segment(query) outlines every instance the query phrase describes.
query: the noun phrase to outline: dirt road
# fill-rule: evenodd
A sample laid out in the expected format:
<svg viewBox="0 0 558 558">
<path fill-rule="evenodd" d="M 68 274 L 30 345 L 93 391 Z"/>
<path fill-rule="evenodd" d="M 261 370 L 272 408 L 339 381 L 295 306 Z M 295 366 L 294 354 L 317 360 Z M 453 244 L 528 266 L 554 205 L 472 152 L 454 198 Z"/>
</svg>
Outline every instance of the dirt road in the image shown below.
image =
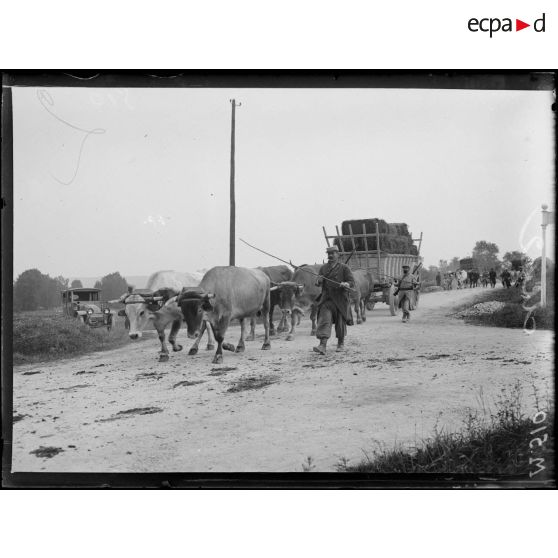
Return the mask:
<svg viewBox="0 0 558 558">
<path fill-rule="evenodd" d="M 53 363 L 18 366 L 14 370 L 14 421 L 13 472 L 205 472 L 234 471 L 301 472 L 309 456 L 312 471 L 333 471 L 341 458 L 354 462 L 378 446 L 392 448 L 395 444 L 414 445 L 432 434 L 435 427 L 449 431 L 461 428 L 467 409 L 492 408 L 517 380 L 522 387 L 525 410 L 532 410 L 534 386 L 544 395 L 552 390 L 553 331 L 536 331 L 532 336 L 518 330 L 472 326 L 447 316 L 453 306 L 473 296 L 480 289 L 422 294 L 420 308 L 413 313 L 411 323 L 402 324 L 399 317 L 391 317 L 386 304 L 378 304 L 364 324 L 350 328 L 344 355 L 332 351 L 322 358 L 310 350 L 315 343 L 308 320 L 302 322 L 296 340 L 287 342 L 284 334 L 272 339 L 272 351 L 260 351 L 264 331 L 259 326 L 257 341 L 248 343 L 244 355 L 225 352 L 223 365 L 212 365 L 212 354 L 202 349 L 196 357 L 186 354 L 191 343 L 182 331 L 178 338 L 186 347 L 165 363 L 157 363 L 157 339 L 120 349 Z M 231 328 L 227 340 L 235 342 L 239 328 Z"/>
</svg>

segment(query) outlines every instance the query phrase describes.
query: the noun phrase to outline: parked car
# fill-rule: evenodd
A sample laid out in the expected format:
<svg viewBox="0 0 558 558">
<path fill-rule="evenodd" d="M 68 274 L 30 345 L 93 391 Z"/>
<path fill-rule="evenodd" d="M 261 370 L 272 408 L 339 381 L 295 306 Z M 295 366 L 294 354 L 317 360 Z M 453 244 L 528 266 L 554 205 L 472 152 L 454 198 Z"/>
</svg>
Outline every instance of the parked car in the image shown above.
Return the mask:
<svg viewBox="0 0 558 558">
<path fill-rule="evenodd" d="M 108 303 L 100 300 L 101 296 L 101 290 L 94 288 L 71 288 L 61 292 L 63 311 L 64 315 L 78 319 L 83 323 L 93 328 L 102 327 L 106 327 L 109 332 L 112 328 L 114 312 L 110 310 Z"/>
</svg>

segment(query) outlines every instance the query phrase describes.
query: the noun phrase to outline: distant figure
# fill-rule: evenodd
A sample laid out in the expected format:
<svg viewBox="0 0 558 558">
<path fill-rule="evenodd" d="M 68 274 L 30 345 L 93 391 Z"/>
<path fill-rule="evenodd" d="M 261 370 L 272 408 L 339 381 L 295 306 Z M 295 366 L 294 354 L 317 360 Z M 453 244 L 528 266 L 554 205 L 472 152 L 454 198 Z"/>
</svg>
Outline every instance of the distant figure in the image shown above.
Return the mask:
<svg viewBox="0 0 558 558">
<path fill-rule="evenodd" d="M 518 273 L 516 277 L 515 286 L 517 288 L 523 288 L 525 281 L 526 277 L 526 273 L 521 266 Z"/>
<path fill-rule="evenodd" d="M 502 285 L 506 288 L 510 288 L 511 286 L 511 274 L 509 270 L 505 269 L 504 269 L 501 274 Z"/>
<path fill-rule="evenodd" d="M 494 269 L 495 268 L 491 268 L 488 275 L 489 275 L 489 281 L 491 285 L 492 288 L 494 288 L 496 284 L 496 281 L 497 275 Z"/>
<path fill-rule="evenodd" d="M 439 288 L 441 285 L 442 281 L 442 277 L 440 271 L 438 271 L 436 275 L 436 284 Z"/>
<path fill-rule="evenodd" d="M 451 272 L 453 273 L 450 273 L 450 290 L 454 290 L 459 288 L 459 283 L 455 272 Z"/>
<path fill-rule="evenodd" d="M 416 289 L 418 285 L 416 277 L 410 273 L 410 268 L 407 264 L 402 266 L 403 271 L 403 275 L 399 280 L 395 294 L 398 295 L 398 306 L 402 309 L 403 313 L 402 322 L 405 323 L 410 320 L 410 311 L 415 310 L 416 294 Z"/>
<path fill-rule="evenodd" d="M 478 287 L 479 276 L 479 272 L 475 269 L 472 269 L 469 275 L 470 283 L 469 287 L 474 288 Z"/>
</svg>

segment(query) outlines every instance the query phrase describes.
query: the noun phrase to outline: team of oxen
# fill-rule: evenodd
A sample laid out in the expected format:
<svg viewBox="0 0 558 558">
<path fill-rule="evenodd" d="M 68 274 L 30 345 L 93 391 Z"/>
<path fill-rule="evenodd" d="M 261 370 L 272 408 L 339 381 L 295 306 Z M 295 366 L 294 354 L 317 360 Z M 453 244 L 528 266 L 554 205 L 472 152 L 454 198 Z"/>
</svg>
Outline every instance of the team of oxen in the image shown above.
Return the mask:
<svg viewBox="0 0 558 558">
<path fill-rule="evenodd" d="M 293 271 L 285 265 L 265 267 L 253 269 L 231 266 L 214 267 L 204 274 L 180 273 L 172 271 L 158 271 L 149 277 L 146 288 L 134 290 L 111 302 L 125 304 L 119 315 L 126 317 L 129 324 L 129 335 L 131 339 L 139 339 L 145 327 L 152 326 L 157 331 L 161 346 L 159 361 L 166 361 L 170 358 L 166 340 L 166 329 L 170 327 L 168 339 L 173 351 L 181 351 L 182 347 L 176 340 L 178 333 L 185 322 L 188 337 L 195 340 L 189 351 L 190 355 L 197 354 L 201 337 L 207 332 L 207 350 L 216 350 L 212 363 L 222 363 L 223 349 L 242 353 L 245 349 L 245 341 L 255 340 L 256 318 L 261 316 L 265 332 L 262 350 L 271 349 L 270 336 L 285 332 L 289 341 L 294 339 L 297 325 L 306 310 L 310 310 L 311 334 L 316 335 L 317 299 L 322 289 L 315 284 L 321 264 L 299 266 Z M 366 305 L 373 290 L 373 279 L 366 270 L 357 270 L 353 272 L 356 287 L 352 297 L 358 324 L 366 320 Z M 236 346 L 224 341 L 229 324 L 234 320 L 239 320 L 241 328 L 240 338 Z M 281 318 L 276 330 L 273 315 L 276 305 L 281 309 Z M 248 319 L 250 322 L 250 333 L 246 335 Z"/>
</svg>

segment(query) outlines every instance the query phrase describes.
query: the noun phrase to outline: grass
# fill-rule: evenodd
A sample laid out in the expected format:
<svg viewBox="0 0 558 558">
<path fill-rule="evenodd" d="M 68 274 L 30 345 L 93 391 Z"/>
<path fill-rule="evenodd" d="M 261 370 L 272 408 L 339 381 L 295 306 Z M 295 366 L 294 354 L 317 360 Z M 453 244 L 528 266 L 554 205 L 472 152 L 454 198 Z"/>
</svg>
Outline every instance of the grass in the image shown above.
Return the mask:
<svg viewBox="0 0 558 558">
<path fill-rule="evenodd" d="M 495 289 L 490 288 L 482 289 L 472 302 L 454 308 L 453 312 L 458 314 L 469 309 L 477 304 L 495 301 L 503 303 L 503 306 L 492 313 L 476 315 L 462 316 L 467 323 L 496 327 L 517 328 L 523 328 L 528 313 L 521 305 L 532 306 L 539 302 L 541 296 L 540 291 L 532 295 L 525 303 L 521 297 L 521 291 L 514 287 L 508 289 L 499 288 Z M 537 329 L 554 329 L 554 281 L 547 286 L 547 304 L 545 308 L 535 308 L 533 315 Z M 528 328 L 533 328 L 531 323 Z"/>
<path fill-rule="evenodd" d="M 337 470 L 341 472 L 376 473 L 442 473 L 504 475 L 536 480 L 554 480 L 554 406 L 548 402 L 543 408 L 537 400 L 539 410 L 536 415 L 526 416 L 522 408 L 520 385 L 516 384 L 498 399 L 495 412 L 484 410 L 484 414 L 469 410 L 462 429 L 454 433 L 439 431 L 436 426 L 434 436 L 425 441 L 416 449 L 397 447 L 391 450 L 380 449 L 367 454 L 361 462 L 351 466 L 345 458 L 338 463 Z M 541 470 L 537 462 L 546 468 Z M 545 461 L 532 462 L 541 459 Z"/>
<path fill-rule="evenodd" d="M 127 331 L 124 327 L 124 319 L 115 317 L 112 330 L 108 332 L 105 328 L 91 328 L 75 319 L 66 317 L 59 313 L 43 311 L 36 312 L 25 312 L 14 314 L 13 321 L 13 364 L 21 364 L 52 360 L 94 352 L 108 350 L 120 347 L 130 342 Z"/>
</svg>

